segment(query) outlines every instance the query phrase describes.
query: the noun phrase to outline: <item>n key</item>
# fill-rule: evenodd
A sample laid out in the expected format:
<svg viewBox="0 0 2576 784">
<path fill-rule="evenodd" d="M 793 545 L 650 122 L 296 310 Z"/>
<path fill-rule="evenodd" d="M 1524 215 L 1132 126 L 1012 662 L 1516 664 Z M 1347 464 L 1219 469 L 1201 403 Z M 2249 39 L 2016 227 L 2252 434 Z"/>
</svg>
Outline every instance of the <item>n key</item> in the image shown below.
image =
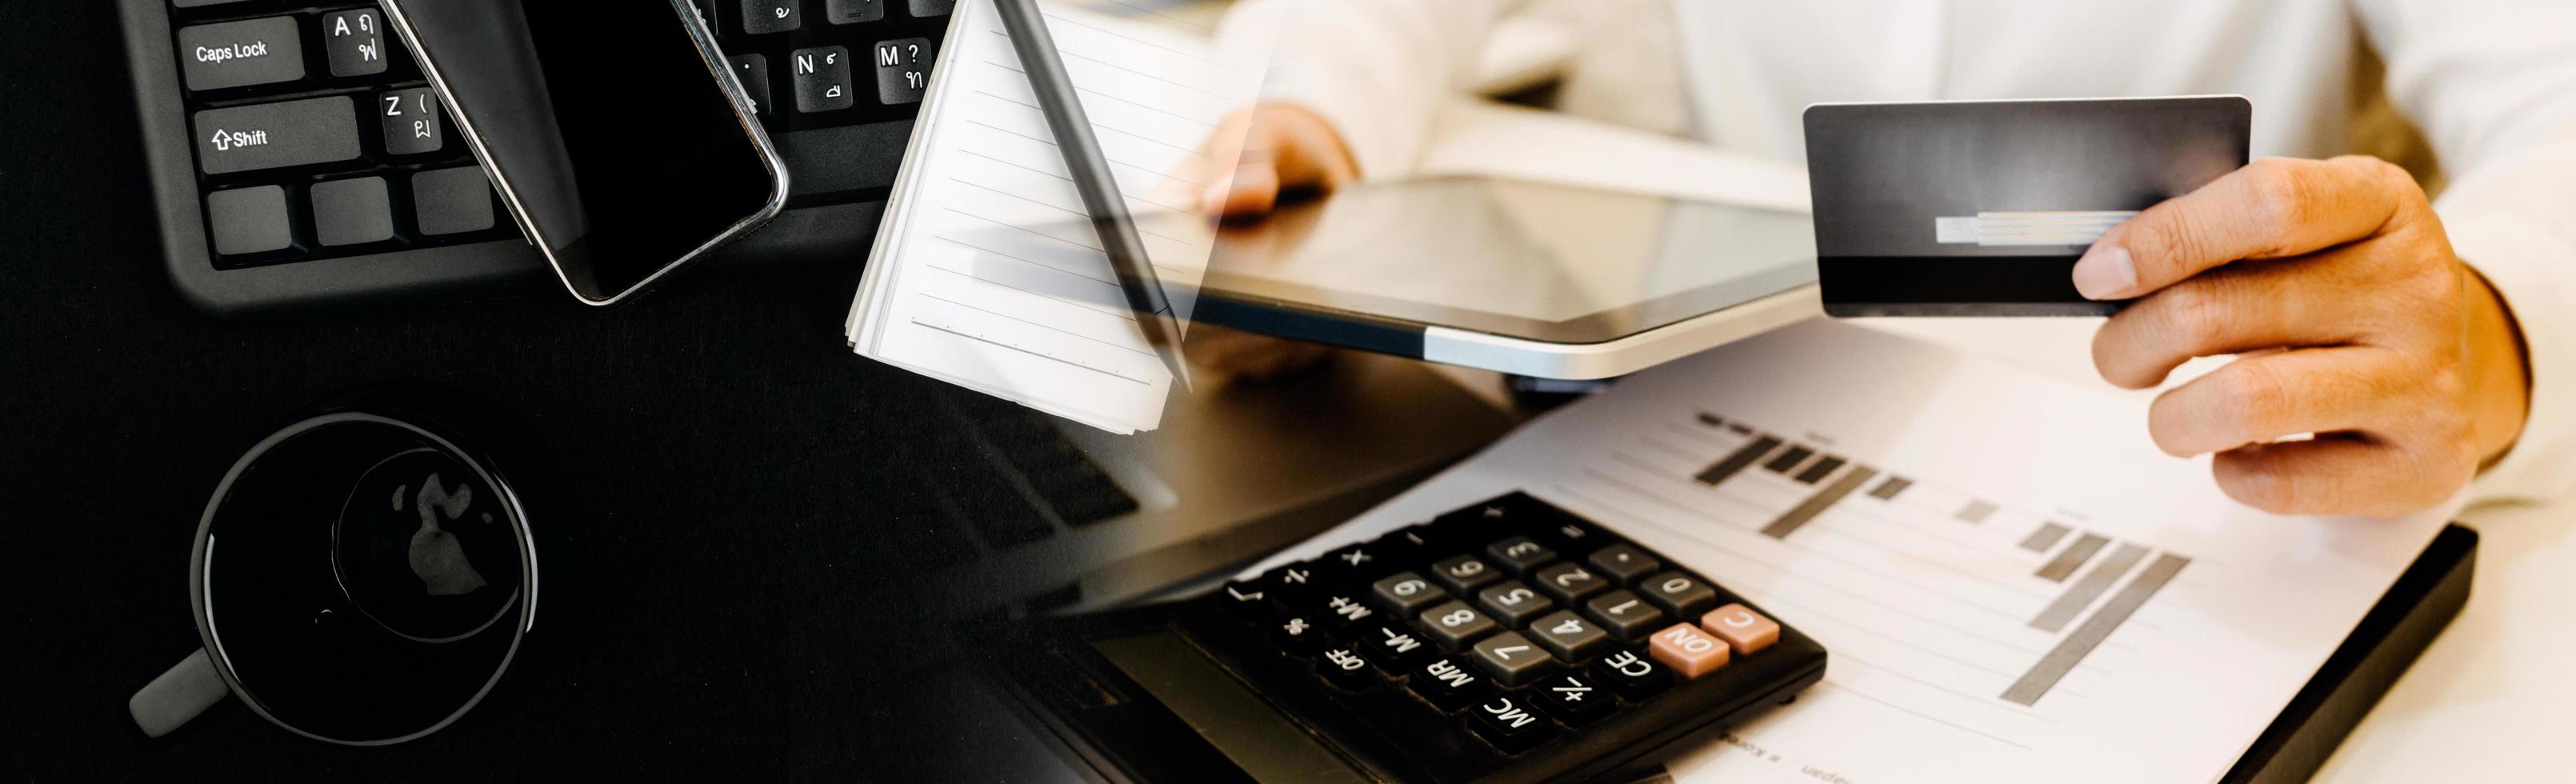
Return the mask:
<svg viewBox="0 0 2576 784">
<path fill-rule="evenodd" d="M 837 45 L 817 48 L 795 50 L 792 55 L 792 79 L 798 112 L 811 113 L 848 109 L 855 104 L 851 91 L 851 70 L 848 50 Z"/>
</svg>

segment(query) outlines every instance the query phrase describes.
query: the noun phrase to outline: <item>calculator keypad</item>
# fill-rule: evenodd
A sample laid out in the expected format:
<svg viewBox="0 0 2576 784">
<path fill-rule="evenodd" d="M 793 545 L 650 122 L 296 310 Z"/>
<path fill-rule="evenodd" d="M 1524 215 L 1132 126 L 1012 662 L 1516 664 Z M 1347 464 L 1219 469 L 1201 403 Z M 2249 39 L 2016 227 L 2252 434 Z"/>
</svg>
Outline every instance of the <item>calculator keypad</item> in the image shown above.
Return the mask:
<svg viewBox="0 0 2576 784">
<path fill-rule="evenodd" d="M 1742 668 L 1780 656 L 1822 657 L 1821 650 L 1801 637 L 1788 655 L 1773 650 L 1791 631 L 1706 580 L 1582 518 L 1524 494 L 1514 493 L 1227 585 L 1207 600 L 1235 619 L 1262 627 L 1273 650 L 1246 655 L 1292 658 L 1319 680 L 1354 700 L 1387 693 L 1441 715 L 1504 756 L 1520 755 L 1570 733 L 1621 723 L 1613 718 L 1674 697 L 1677 686 Z M 1390 714 L 1373 721 L 1410 721 Z"/>
</svg>

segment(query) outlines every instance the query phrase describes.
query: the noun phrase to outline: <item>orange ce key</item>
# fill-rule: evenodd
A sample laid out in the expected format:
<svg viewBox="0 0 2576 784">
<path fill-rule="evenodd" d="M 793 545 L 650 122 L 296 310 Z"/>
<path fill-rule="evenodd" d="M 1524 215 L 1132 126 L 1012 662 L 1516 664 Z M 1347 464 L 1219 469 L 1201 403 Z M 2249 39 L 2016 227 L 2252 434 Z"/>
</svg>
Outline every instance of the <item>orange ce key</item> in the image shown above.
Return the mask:
<svg viewBox="0 0 2576 784">
<path fill-rule="evenodd" d="M 1662 662 L 1685 678 L 1693 678 L 1723 666 L 1729 660 L 1730 650 L 1728 645 L 1690 623 L 1681 623 L 1655 633 L 1651 638 L 1649 647 L 1652 657 Z"/>
</svg>

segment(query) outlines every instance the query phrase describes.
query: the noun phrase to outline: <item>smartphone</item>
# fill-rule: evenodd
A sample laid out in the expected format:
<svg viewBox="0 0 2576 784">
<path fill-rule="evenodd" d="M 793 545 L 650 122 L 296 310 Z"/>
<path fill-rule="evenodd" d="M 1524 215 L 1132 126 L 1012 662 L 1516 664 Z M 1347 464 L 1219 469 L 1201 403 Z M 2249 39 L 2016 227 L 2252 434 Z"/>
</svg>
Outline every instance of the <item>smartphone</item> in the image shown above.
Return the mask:
<svg viewBox="0 0 2576 784">
<path fill-rule="evenodd" d="M 384 0 L 383 8 L 530 240 L 540 248 L 567 288 L 585 304 L 608 305 L 625 300 L 723 244 L 747 234 L 782 211 L 788 192 L 787 172 L 690 0 L 602 3 L 559 0 Z"/>
</svg>

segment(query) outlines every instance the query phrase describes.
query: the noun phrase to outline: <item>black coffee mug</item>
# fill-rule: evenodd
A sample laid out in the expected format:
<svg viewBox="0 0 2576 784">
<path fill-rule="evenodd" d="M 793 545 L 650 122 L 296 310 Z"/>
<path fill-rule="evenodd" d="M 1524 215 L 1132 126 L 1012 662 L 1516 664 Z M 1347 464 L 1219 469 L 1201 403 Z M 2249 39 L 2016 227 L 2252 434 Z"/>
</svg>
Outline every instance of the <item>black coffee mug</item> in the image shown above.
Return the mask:
<svg viewBox="0 0 2576 784">
<path fill-rule="evenodd" d="M 497 686 L 533 628 L 539 593 L 536 547 L 520 497 L 487 455 L 470 449 L 449 426 L 411 408 L 355 403 L 302 419 L 262 440 L 227 471 L 202 515 L 191 553 L 188 594 L 203 647 L 135 693 L 127 705 L 137 727 L 153 738 L 177 729 L 226 696 L 236 696 L 258 715 L 297 734 L 327 742 L 365 746 L 399 743 L 435 732 L 467 713 Z"/>
</svg>

